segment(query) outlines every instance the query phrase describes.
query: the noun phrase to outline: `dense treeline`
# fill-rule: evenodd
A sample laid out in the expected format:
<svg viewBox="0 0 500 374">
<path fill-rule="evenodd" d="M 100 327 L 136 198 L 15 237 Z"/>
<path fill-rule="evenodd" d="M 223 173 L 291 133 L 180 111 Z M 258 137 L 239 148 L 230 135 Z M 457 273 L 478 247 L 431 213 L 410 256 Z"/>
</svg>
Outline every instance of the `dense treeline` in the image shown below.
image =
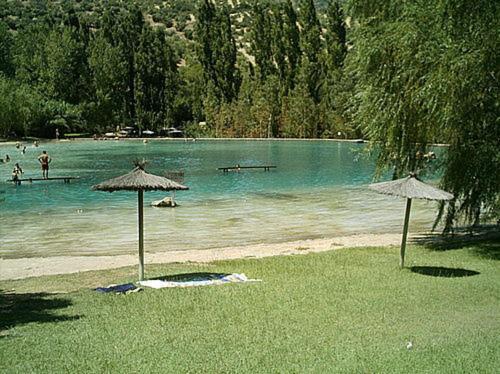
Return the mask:
<svg viewBox="0 0 500 374">
<path fill-rule="evenodd" d="M 346 47 L 344 17 L 338 5 L 332 2 L 325 13 L 324 25 L 320 24 L 314 1 L 299 0 L 299 12 L 290 1 L 238 3 L 238 14 L 233 7 L 204 0 L 192 9 L 193 25 L 181 27 L 184 33 L 166 26 L 178 22 L 166 16 L 162 20 L 163 8 L 152 16 L 134 3 L 122 1 L 72 3 L 68 2 L 29 2 L 33 7 L 18 9 L 19 3 L 3 0 L 3 20 L 0 24 L 1 70 L 0 86 L 2 90 L 0 132 L 5 135 L 50 137 L 58 127 L 65 132 L 101 132 L 121 126 L 135 126 L 156 131 L 173 126 L 183 128 L 191 135 L 255 137 L 331 137 L 339 131 L 345 136 L 353 136 L 356 132 L 344 123 L 339 105 L 335 103 Z M 180 11 L 185 15 L 186 2 L 181 2 Z"/>
<path fill-rule="evenodd" d="M 52 137 L 55 131 L 97 133 L 126 126 L 157 131 L 175 126 L 191 136 L 301 138 L 362 137 L 372 140 L 378 155 L 378 170 L 391 169 L 395 178 L 429 166 L 421 156 L 435 142 L 451 144 L 444 157 L 433 165 L 443 169 L 443 186 L 455 194 L 456 200 L 440 210 L 448 231 L 461 214 L 470 223 L 478 223 L 482 213 L 499 218 L 500 146 L 498 65 L 500 4 L 489 1 L 444 0 L 436 3 L 423 1 L 371 0 L 322 1 L 304 0 L 215 2 L 207 0 L 166 2 L 153 0 L 137 3 L 121 0 L 102 1 L 20 2 L 0 0 L 0 135 Z"/>
</svg>

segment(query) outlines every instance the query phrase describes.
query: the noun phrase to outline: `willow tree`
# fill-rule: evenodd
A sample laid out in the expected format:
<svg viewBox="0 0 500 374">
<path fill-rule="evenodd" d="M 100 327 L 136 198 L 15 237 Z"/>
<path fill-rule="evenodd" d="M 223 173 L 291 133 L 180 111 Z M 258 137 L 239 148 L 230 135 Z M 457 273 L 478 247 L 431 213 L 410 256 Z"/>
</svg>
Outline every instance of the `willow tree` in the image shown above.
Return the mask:
<svg viewBox="0 0 500 374">
<path fill-rule="evenodd" d="M 478 223 L 482 211 L 488 210 L 498 217 L 498 211 L 493 211 L 499 195 L 500 178 L 499 109 L 498 88 L 499 66 L 496 54 L 499 49 L 500 3 L 483 0 L 476 2 L 472 8 L 466 0 L 444 0 L 438 3 L 423 1 L 405 2 L 393 0 L 352 0 L 347 3 L 354 22 L 354 48 L 348 59 L 348 70 L 357 80 L 357 93 L 353 99 L 355 121 L 378 148 L 378 172 L 388 168 L 392 169 L 394 177 L 419 169 L 423 162 L 417 155 L 428 150 L 430 143 L 444 142 L 449 144 L 442 161 L 442 186 L 457 197 L 449 206 L 445 221 L 445 230 L 450 230 L 460 215 L 468 223 Z"/>
<path fill-rule="evenodd" d="M 483 212 L 489 218 L 500 219 L 500 73 L 500 64 L 498 58 L 500 47 L 500 3 L 483 0 L 475 2 L 474 8 L 466 1 L 447 1 L 439 11 L 442 16 L 446 39 L 441 44 L 446 47 L 437 57 L 437 69 L 433 70 L 428 95 L 430 99 L 428 106 L 436 105 L 436 123 L 440 124 L 444 131 L 445 140 L 450 146 L 443 161 L 444 167 L 442 186 L 458 198 L 450 203 L 445 215 L 444 204 L 440 208 L 440 217 L 444 218 L 446 231 L 450 231 L 459 216 L 466 222 L 478 225 Z"/>
</svg>

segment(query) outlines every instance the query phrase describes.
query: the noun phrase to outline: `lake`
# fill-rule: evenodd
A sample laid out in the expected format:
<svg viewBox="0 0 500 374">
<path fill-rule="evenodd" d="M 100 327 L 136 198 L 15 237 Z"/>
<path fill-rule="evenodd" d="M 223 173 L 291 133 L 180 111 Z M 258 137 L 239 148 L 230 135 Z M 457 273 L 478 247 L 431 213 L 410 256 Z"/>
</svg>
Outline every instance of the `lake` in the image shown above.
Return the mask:
<svg viewBox="0 0 500 374">
<path fill-rule="evenodd" d="M 365 233 L 400 232 L 406 202 L 402 199 L 376 194 L 365 187 L 372 182 L 375 161 L 366 155 L 364 144 L 329 141 L 282 141 L 202 140 L 194 141 L 152 139 L 146 144 L 139 140 L 113 140 L 101 141 L 85 140 L 42 143 L 37 149 L 29 143 L 25 155 L 11 143 L 0 144 L 0 155 L 10 154 L 12 162 L 0 165 L 0 239 L 0 256 L 6 258 L 65 255 L 102 255 L 137 253 L 137 194 L 132 192 L 97 192 L 90 189 L 92 185 L 133 170 L 133 159 L 148 159 L 147 171 L 159 175 L 178 170 L 184 171 L 184 182 L 191 190 L 176 192 L 177 208 L 152 208 L 149 203 L 171 194 L 167 192 L 145 192 L 145 251 L 169 251 L 212 248 L 260 243 L 267 243 Z M 52 158 L 50 176 L 80 176 L 79 180 L 66 184 L 61 181 L 23 183 L 20 187 L 8 182 L 15 162 L 19 162 L 24 171 L 23 178 L 40 177 L 42 173 L 36 157 L 45 149 Z M 431 226 L 436 212 L 436 203 L 415 200 L 412 210 L 410 231 L 428 230 Z M 268 172 L 258 169 L 224 173 L 216 168 L 235 165 L 277 165 Z"/>
</svg>

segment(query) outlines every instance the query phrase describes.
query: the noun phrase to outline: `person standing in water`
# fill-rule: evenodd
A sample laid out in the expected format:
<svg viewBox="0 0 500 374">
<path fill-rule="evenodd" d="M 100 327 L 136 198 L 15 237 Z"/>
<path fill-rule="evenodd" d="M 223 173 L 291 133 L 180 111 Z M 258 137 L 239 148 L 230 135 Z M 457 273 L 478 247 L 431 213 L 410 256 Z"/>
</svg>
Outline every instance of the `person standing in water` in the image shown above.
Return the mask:
<svg viewBox="0 0 500 374">
<path fill-rule="evenodd" d="M 40 162 L 42 170 L 42 173 L 43 179 L 48 179 L 49 165 L 50 161 L 51 163 L 51 159 L 50 157 L 45 150 L 44 150 L 40 156 L 38 157 L 38 161 Z"/>
<path fill-rule="evenodd" d="M 19 164 L 20 163 L 16 163 L 12 173 L 12 182 L 13 180 L 15 184 L 18 185 L 21 183 L 19 180 L 23 173 L 23 171 Z"/>
</svg>

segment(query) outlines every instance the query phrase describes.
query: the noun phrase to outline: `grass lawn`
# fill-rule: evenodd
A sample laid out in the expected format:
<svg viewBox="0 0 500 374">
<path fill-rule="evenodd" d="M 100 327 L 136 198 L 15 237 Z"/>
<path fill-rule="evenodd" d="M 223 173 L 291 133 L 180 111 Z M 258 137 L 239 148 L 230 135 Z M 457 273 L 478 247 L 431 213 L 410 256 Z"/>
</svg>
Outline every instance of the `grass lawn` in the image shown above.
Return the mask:
<svg viewBox="0 0 500 374">
<path fill-rule="evenodd" d="M 354 373 L 497 373 L 500 366 L 500 244 L 492 241 L 445 251 L 434 251 L 421 246 L 410 246 L 407 253 L 407 269 L 398 270 L 398 248 L 345 249 L 323 253 L 271 258 L 226 261 L 209 264 L 182 264 L 147 266 L 146 270 L 149 277 L 198 272 L 225 273 L 244 273 L 250 278 L 260 278 L 263 282 L 179 289 L 151 289 L 127 295 L 102 294 L 92 291 L 93 287 L 136 280 L 136 268 L 131 268 L 0 282 L 0 372 L 18 373 L 38 372 L 161 373 L 261 373 L 343 372 Z"/>
</svg>

